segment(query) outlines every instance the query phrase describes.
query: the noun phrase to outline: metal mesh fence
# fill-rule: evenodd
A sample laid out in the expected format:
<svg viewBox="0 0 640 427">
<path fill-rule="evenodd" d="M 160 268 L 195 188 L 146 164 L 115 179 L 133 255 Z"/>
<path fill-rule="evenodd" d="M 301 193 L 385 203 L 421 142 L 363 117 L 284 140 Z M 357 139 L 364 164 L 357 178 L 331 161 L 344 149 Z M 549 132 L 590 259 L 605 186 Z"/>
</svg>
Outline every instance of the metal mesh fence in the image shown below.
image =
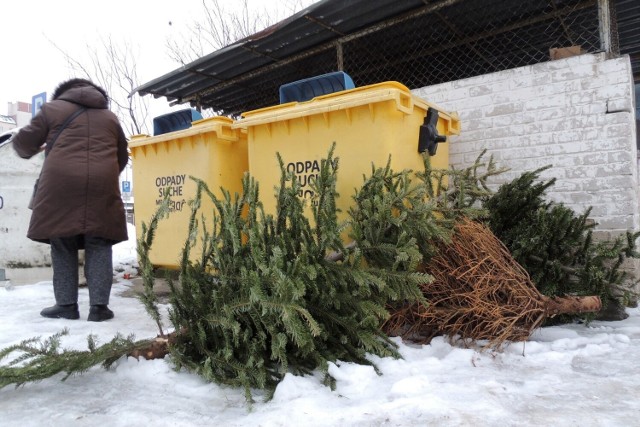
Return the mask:
<svg viewBox="0 0 640 427">
<path fill-rule="evenodd" d="M 357 87 L 390 80 L 398 81 L 412 89 L 538 63 L 575 54 L 607 51 L 616 53 L 618 49 L 615 24 L 614 0 L 442 0 L 429 2 L 425 0 L 425 6 L 343 37 L 281 62 L 277 66 L 243 79 L 243 83 L 223 94 L 226 100 L 234 99 L 235 105 L 226 105 L 223 112 L 230 115 L 278 103 L 278 89 L 281 85 L 304 78 L 342 69 L 351 76 Z M 243 91 L 240 97 L 231 93 L 234 89 Z"/>
<path fill-rule="evenodd" d="M 542 62 L 550 59 L 550 49 L 556 48 L 579 47 L 581 52 L 596 52 L 601 50 L 597 1 L 573 1 L 551 0 L 525 1 L 503 0 L 496 1 L 478 0 L 454 2 L 447 7 L 398 19 L 394 24 L 381 28 L 372 28 L 370 32 L 351 38 L 342 44 L 344 69 L 358 86 L 386 80 L 397 80 L 412 88 L 445 82 Z M 326 66 L 335 69 L 337 65 L 334 58 L 334 63 Z"/>
</svg>

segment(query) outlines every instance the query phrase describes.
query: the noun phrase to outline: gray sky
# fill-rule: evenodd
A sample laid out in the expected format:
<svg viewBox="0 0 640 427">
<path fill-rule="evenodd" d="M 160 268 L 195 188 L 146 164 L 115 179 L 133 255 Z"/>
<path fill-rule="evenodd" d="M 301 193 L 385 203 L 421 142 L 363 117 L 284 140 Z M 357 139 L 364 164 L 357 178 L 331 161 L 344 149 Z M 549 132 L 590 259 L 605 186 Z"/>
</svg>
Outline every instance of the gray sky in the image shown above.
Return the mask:
<svg viewBox="0 0 640 427">
<path fill-rule="evenodd" d="M 7 103 L 19 101 L 31 102 L 32 96 L 45 92 L 50 95 L 59 82 L 74 76 L 69 69 L 63 55 L 53 46 L 52 42 L 74 58 L 81 59 L 87 55 L 87 46 L 110 36 L 115 43 L 126 42 L 139 54 L 137 64 L 140 83 L 145 83 L 179 67 L 167 57 L 166 38 L 178 38 L 203 12 L 202 0 L 113 0 L 101 3 L 78 0 L 33 0 L 25 1 L 15 0 L 1 3 L 0 26 L 3 36 L 3 43 L 0 47 L 0 114 L 7 114 Z M 292 0 L 248 0 L 249 6 L 256 9 L 266 7 L 288 16 L 287 12 L 296 1 Z M 168 104 L 164 98 L 156 100 L 150 97 L 151 111 L 160 114 L 166 111 Z M 239 2 L 220 0 L 223 7 L 227 8 Z M 312 4 L 312 0 L 302 0 L 302 4 Z"/>
<path fill-rule="evenodd" d="M 63 55 L 53 46 L 52 42 L 75 58 L 86 56 L 87 46 L 109 36 L 115 41 L 122 40 L 129 42 L 134 49 L 139 49 L 140 55 L 138 75 L 144 83 L 178 67 L 169 60 L 165 48 L 165 40 L 185 25 L 195 20 L 195 13 L 202 8 L 200 0 L 141 0 L 112 0 L 103 4 L 109 7 L 100 7 L 100 3 L 88 2 L 80 0 L 31 0 L 3 2 L 0 20 L 4 42 L 0 50 L 2 56 L 0 78 L 0 114 L 6 114 L 7 103 L 19 101 L 30 102 L 33 95 L 46 92 L 49 96 L 58 83 L 72 76 Z"/>
</svg>

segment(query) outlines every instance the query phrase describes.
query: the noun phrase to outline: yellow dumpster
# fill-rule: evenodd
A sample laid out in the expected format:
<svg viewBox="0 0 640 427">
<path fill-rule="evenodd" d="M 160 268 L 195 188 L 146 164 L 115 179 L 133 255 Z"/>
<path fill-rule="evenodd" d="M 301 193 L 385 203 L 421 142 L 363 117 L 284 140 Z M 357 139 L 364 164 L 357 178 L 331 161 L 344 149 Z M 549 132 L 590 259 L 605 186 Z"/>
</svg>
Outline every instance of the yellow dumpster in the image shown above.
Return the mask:
<svg viewBox="0 0 640 427">
<path fill-rule="evenodd" d="M 421 151 L 432 154 L 431 163 L 434 168 L 449 168 L 448 144 L 444 143 L 448 135 L 459 134 L 459 121 L 456 113 L 448 113 L 412 94 L 407 87 L 397 82 L 384 82 L 316 97 L 306 102 L 293 102 L 246 112 L 233 124 L 234 129 L 247 129 L 250 174 L 260 183 L 263 204 L 267 213 L 275 213 L 276 201 L 271 190 L 279 183 L 279 167 L 275 152 L 280 153 L 288 171 L 295 173 L 302 186 L 301 195 L 308 200 L 314 195 L 310 185 L 319 173 L 321 159 L 325 159 L 332 144 L 336 143 L 335 156 L 340 158 L 340 168 L 338 172 L 337 191 L 340 196 L 336 202 L 341 212 L 339 218 L 344 219 L 351 204 L 354 190 L 363 184 L 363 175 L 370 175 L 372 163 L 377 167 L 385 167 L 390 154 L 392 168 L 397 171 L 408 169 L 424 171 Z"/>
<path fill-rule="evenodd" d="M 150 259 L 153 265 L 166 268 L 178 268 L 182 248 L 187 237 L 190 209 L 188 201 L 194 197 L 196 192 L 196 184 L 188 176 L 193 176 L 206 182 L 213 193 L 219 195 L 221 187 L 233 193 L 242 191 L 242 176 L 248 169 L 247 137 L 244 131 L 232 128 L 233 120 L 225 117 L 215 117 L 196 121 L 190 128 L 154 136 L 139 135 L 132 138 L 129 144 L 132 160 L 136 233 L 139 239 L 142 229 L 142 222 L 148 223 L 166 193 L 170 199 L 170 218 L 160 221 L 150 253 Z M 207 216 L 212 212 L 212 205 L 205 195 L 202 212 Z"/>
</svg>

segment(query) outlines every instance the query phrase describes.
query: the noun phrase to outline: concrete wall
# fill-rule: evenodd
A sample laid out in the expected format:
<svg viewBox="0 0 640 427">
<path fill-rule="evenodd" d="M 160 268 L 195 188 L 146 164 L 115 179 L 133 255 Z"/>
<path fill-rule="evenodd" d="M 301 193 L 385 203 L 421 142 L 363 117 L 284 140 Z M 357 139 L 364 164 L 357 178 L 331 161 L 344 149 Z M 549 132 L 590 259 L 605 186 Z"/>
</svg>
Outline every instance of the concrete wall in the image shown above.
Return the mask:
<svg viewBox="0 0 640 427">
<path fill-rule="evenodd" d="M 26 237 L 31 211 L 27 208 L 32 192 L 34 183 L 38 176 L 44 157 L 42 153 L 29 160 L 25 160 L 18 157 L 9 142 L 0 146 L 0 268 L 35 266 L 43 266 L 50 265 L 50 250 L 49 245 L 33 242 Z"/>
<path fill-rule="evenodd" d="M 547 191 L 550 199 L 564 204 L 580 213 L 592 205 L 591 218 L 598 223 L 597 229 L 604 233 L 615 234 L 640 227 L 637 157 L 633 82 L 629 57 L 606 59 L 603 54 L 578 56 L 446 83 L 415 90 L 415 94 L 444 108 L 459 113 L 461 121 L 461 134 L 450 139 L 450 161 L 454 166 L 463 167 L 472 164 L 484 148 L 488 149 L 486 157 L 492 154 L 498 165 L 511 168 L 510 172 L 501 175 L 495 180 L 496 184 L 512 180 L 523 172 L 549 165 L 554 166 L 540 175 L 542 179 L 557 177 L 557 183 Z"/>
<path fill-rule="evenodd" d="M 45 155 L 41 153 L 28 160 L 20 158 L 15 152 L 10 142 L 6 142 L 0 145 L 0 269 L 21 269 L 27 267 L 44 267 L 51 266 L 50 245 L 34 242 L 26 237 L 31 216 L 31 211 L 28 207 L 34 184 L 40 173 Z M 129 197 L 125 202 L 132 210 L 133 197 Z M 128 212 L 127 220 L 133 224 L 133 212 Z M 79 260 L 82 265 L 84 261 L 84 252 L 80 251 Z M 130 175 L 122 174 L 121 180 L 131 179 Z M 15 278 L 15 271 L 11 273 Z"/>
</svg>

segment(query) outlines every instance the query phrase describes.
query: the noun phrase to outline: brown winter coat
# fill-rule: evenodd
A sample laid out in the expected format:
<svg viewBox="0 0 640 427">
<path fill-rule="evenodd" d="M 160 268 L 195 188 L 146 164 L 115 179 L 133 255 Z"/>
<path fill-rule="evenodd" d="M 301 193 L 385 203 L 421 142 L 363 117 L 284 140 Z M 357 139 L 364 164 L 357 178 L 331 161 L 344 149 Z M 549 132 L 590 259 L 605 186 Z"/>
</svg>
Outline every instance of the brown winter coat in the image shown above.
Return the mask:
<svg viewBox="0 0 640 427">
<path fill-rule="evenodd" d="M 86 111 L 77 116 L 60 134 L 44 162 L 35 199 L 27 237 L 33 240 L 48 243 L 50 238 L 87 235 L 111 240 L 115 243 L 127 240 L 126 218 L 119 188 L 119 174 L 127 164 L 128 159 L 126 138 L 117 118 L 108 108 L 108 99 L 102 89 L 86 84 L 80 86 L 76 83 L 73 87 L 57 87 L 52 100 L 43 105 L 40 112 L 33 118 L 30 124 L 22 128 L 12 139 L 14 150 L 23 158 L 30 158 L 39 152 L 43 144 L 50 142 L 67 118 L 82 106 L 88 107 Z"/>
</svg>

